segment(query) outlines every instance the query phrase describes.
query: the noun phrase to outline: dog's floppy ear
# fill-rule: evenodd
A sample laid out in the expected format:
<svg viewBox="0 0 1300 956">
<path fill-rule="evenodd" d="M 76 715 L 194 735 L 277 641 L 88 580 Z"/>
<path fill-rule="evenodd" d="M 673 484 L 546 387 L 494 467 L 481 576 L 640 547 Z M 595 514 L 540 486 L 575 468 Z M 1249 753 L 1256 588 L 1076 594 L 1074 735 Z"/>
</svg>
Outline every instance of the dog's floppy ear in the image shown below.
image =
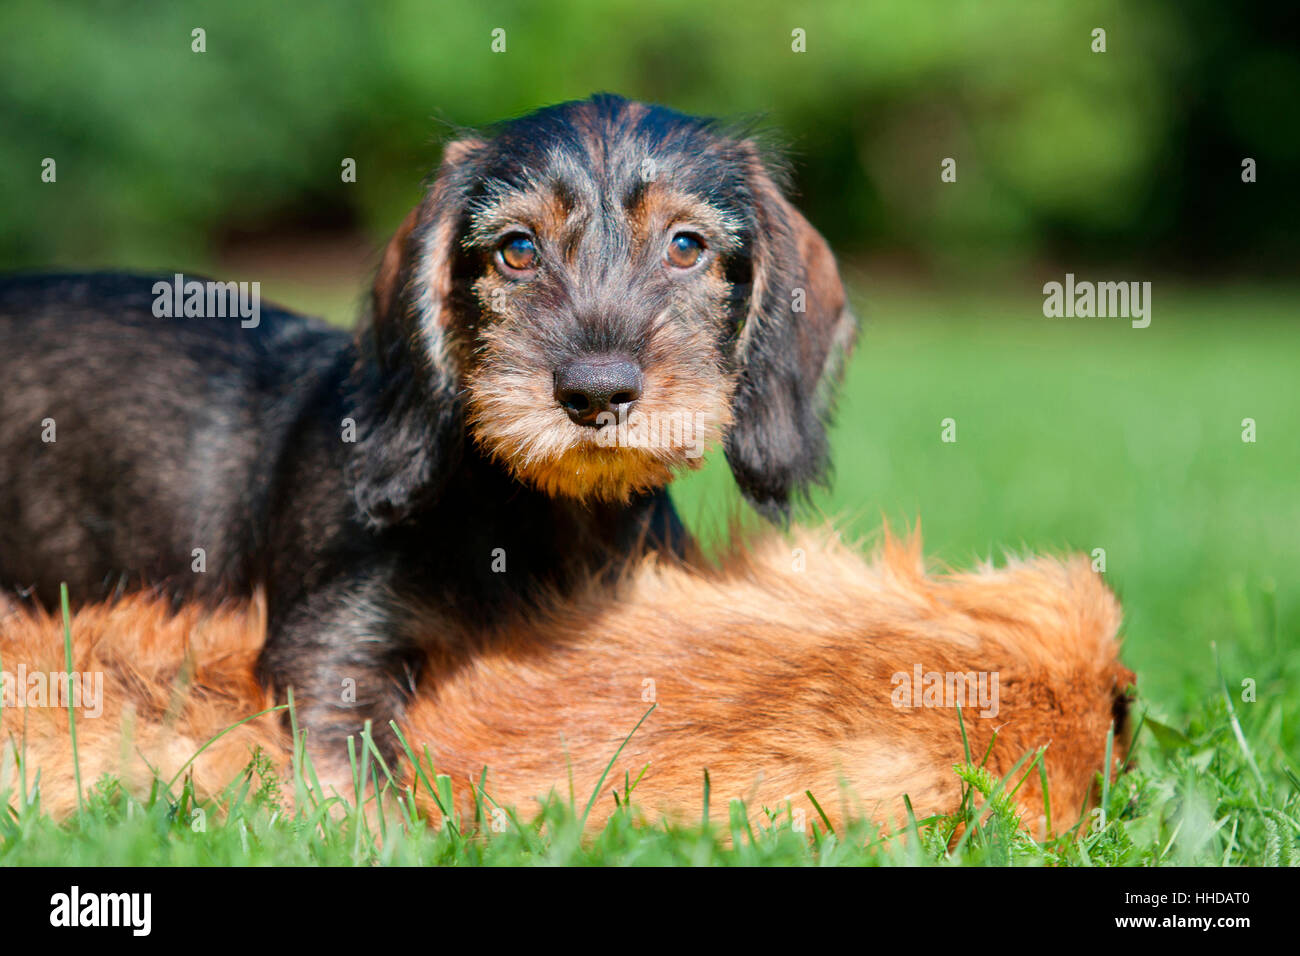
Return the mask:
<svg viewBox="0 0 1300 956">
<path fill-rule="evenodd" d="M 843 360 L 855 340 L 856 327 L 832 254 L 825 240 L 783 195 L 753 147 L 746 143 L 756 229 L 750 260 L 749 292 L 736 345 L 739 379 L 733 405 L 734 423 L 725 437 L 726 455 L 742 493 L 758 510 L 773 521 L 788 519 L 793 495 L 824 479 L 829 466 L 826 427 Z"/>
<path fill-rule="evenodd" d="M 406 218 L 383 252 L 359 338 L 359 357 L 349 382 L 358 438 L 346 469 L 360 513 L 370 526 L 380 528 L 400 522 L 437 497 L 445 478 L 459 462 L 463 444 L 456 289 L 455 275 L 467 193 L 474 174 L 474 158 L 484 143 L 474 139 L 451 142 L 424 200 Z"/>
</svg>

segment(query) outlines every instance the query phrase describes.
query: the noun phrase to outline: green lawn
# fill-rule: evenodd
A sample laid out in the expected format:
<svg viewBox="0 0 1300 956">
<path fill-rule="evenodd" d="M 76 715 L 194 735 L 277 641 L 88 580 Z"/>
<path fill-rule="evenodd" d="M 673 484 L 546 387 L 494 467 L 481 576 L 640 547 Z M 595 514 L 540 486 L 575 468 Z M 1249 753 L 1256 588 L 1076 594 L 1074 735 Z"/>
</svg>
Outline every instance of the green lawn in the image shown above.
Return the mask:
<svg viewBox="0 0 1300 956">
<path fill-rule="evenodd" d="M 879 839 L 863 827 L 849 833 L 795 835 L 778 812 L 771 830 L 750 831 L 723 807 L 713 808 L 712 827 L 673 831 L 623 814 L 596 838 L 580 839 L 574 810 L 563 801 L 519 810 L 519 824 L 499 833 L 465 827 L 436 834 L 397 814 L 382 842 L 350 818 L 322 822 L 276 816 L 274 794 L 235 794 L 195 833 L 189 798 L 182 793 L 136 802 L 107 785 L 78 822 L 59 828 L 29 804 L 0 819 L 0 863 L 333 863 L 402 862 L 793 863 L 942 862 L 1275 864 L 1300 862 L 1300 782 L 1295 775 L 1300 739 L 1300 634 L 1297 600 L 1300 571 L 1300 398 L 1300 291 L 1225 288 L 1178 289 L 1156 282 L 1151 327 L 1138 331 L 1119 319 L 1045 319 L 1040 292 L 939 296 L 894 290 L 864 291 L 864 334 L 846 378 L 834 442 L 837 469 L 832 491 L 816 495 L 814 510 L 867 537 L 887 518 L 898 527 L 921 518 L 930 555 L 954 566 L 1016 550 L 1106 549 L 1106 577 L 1126 607 L 1124 659 L 1138 674 L 1144 722 L 1131 768 L 1107 793 L 1105 814 L 1085 822 L 1086 837 L 1043 846 L 1017 833 L 1006 814 L 998 813 L 950 852 L 945 838 L 955 820 L 920 822 L 921 840 Z M 676 485 L 676 498 L 689 522 L 707 536 L 738 501 L 720 454 Z M 967 812 L 984 804 L 990 782 L 968 773 L 975 788 Z M 945 418 L 956 420 L 957 442 L 939 440 Z M 1257 442 L 1241 441 L 1245 418 L 1256 421 Z M 1243 699 L 1243 680 L 1254 681 L 1254 702 Z"/>
</svg>

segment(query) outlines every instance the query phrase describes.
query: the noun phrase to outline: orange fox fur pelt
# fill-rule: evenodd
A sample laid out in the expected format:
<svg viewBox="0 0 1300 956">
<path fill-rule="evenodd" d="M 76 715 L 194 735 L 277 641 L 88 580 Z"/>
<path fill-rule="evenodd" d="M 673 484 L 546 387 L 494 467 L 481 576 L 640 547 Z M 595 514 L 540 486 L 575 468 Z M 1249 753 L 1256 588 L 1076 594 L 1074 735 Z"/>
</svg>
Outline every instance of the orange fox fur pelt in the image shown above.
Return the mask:
<svg viewBox="0 0 1300 956">
<path fill-rule="evenodd" d="M 1125 755 L 1126 690 L 1133 677 L 1118 661 L 1119 604 L 1083 558 L 1013 560 L 1004 568 L 932 576 L 923 567 L 919 541 L 887 537 L 870 561 L 828 535 L 803 532 L 791 540 L 772 534 L 705 570 L 646 560 L 615 585 L 593 583 L 582 593 L 491 633 L 445 637 L 433 654 L 405 719 L 404 733 L 418 753 L 427 747 L 438 773 L 450 774 L 463 812 L 485 767 L 491 800 L 524 811 L 552 791 L 584 805 L 612 756 L 653 702 L 656 707 L 623 750 L 606 780 L 606 790 L 646 769 L 633 800 L 651 818 L 697 819 L 707 767 L 714 806 L 742 797 L 753 811 L 788 806 L 814 821 L 809 791 L 835 822 L 860 814 L 890 826 L 903 819 L 905 793 L 918 817 L 954 811 L 962 787 L 952 767 L 965 759 L 955 703 L 959 703 L 977 762 L 998 730 L 988 769 L 1005 775 L 1026 752 L 1043 745 L 1054 815 L 1068 828 L 1085 806 L 1103 764 L 1108 727 L 1116 720 L 1115 761 Z M 235 722 L 272 705 L 253 670 L 265 627 L 261 603 L 216 611 L 188 605 L 175 614 L 154 598 L 132 597 L 78 611 L 71 622 L 75 672 L 103 673 L 102 715 L 77 720 L 81 775 L 87 787 L 105 773 L 138 790 L 156 773 L 168 780 L 208 741 Z M 77 807 L 68 717 L 63 707 L 15 707 L 8 697 L 1 713 L 0 792 L 15 787 L 16 756 L 23 754 L 28 783 L 40 772 L 43 807 L 64 816 Z M 216 794 L 245 768 L 258 745 L 284 768 L 290 743 L 275 715 L 245 723 L 210 746 L 187 768 L 200 795 Z M 0 666 L 7 674 L 64 671 L 61 621 L 0 606 Z M 924 694 L 917 675 L 986 674 L 997 703 Z M 1042 797 L 1036 772 L 1016 794 L 1030 828 L 1041 828 Z M 615 809 L 613 795 L 603 793 L 588 819 L 597 826 Z"/>
</svg>

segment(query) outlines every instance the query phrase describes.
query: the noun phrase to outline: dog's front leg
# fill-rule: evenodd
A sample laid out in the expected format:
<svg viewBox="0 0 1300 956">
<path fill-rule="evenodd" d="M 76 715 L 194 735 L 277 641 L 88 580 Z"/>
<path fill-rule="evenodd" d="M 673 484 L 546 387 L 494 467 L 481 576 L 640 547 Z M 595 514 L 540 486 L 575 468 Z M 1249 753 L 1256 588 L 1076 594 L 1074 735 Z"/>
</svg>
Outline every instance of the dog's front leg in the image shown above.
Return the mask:
<svg viewBox="0 0 1300 956">
<path fill-rule="evenodd" d="M 394 611 L 379 596 L 387 589 L 354 581 L 316 590 L 287 606 L 270 608 L 267 639 L 259 664 L 260 678 L 274 687 L 282 703 L 292 688 L 295 718 L 299 731 L 306 731 L 306 749 L 322 781 L 351 780 L 347 738 L 354 736 L 358 757 L 362 747 L 362 732 L 369 720 L 375 744 L 391 768 L 401 748 L 388 723 L 399 718 L 418 676 L 419 658 L 414 643 L 405 637 Z"/>
</svg>

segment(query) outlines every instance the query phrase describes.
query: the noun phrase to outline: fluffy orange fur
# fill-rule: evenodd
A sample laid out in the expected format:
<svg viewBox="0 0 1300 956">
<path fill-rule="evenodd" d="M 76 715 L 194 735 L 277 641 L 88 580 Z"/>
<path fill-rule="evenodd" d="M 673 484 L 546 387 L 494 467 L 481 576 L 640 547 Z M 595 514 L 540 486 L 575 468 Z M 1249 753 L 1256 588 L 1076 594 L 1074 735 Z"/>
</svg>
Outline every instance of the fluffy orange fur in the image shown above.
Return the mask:
<svg viewBox="0 0 1300 956">
<path fill-rule="evenodd" d="M 497 804 L 527 809 L 553 790 L 583 806 L 619 745 L 651 706 L 656 705 L 617 759 L 588 819 L 597 826 L 614 810 L 613 786 L 644 772 L 633 799 L 651 818 L 698 819 L 707 767 L 714 808 L 743 797 L 754 812 L 792 806 L 813 821 L 809 790 L 836 824 L 856 814 L 896 826 L 907 793 L 918 817 L 955 810 L 961 786 L 951 767 L 963 759 L 963 743 L 953 707 L 895 707 L 896 673 L 985 671 L 999 674 L 998 716 L 982 717 L 971 705 L 962 709 L 973 753 L 981 756 L 998 730 L 988 767 L 1004 775 L 1026 751 L 1043 745 L 1055 822 L 1068 828 L 1085 805 L 1103 763 L 1107 730 L 1123 708 L 1132 675 L 1118 661 L 1119 606 L 1085 559 L 1032 558 L 966 573 L 931 575 L 924 569 L 918 543 L 888 538 L 870 561 L 833 540 L 805 534 L 792 541 L 772 536 L 706 570 L 646 560 L 613 586 L 595 583 L 577 596 L 449 652 L 433 653 L 403 729 L 418 751 L 427 745 L 438 772 L 452 776 L 463 813 L 486 766 L 486 790 Z M 140 787 L 153 767 L 168 779 L 212 736 L 270 703 L 252 675 L 263 624 L 260 608 L 186 609 L 173 616 L 145 597 L 81 610 L 73 619 L 74 669 L 105 673 L 104 716 L 77 723 L 83 778 L 88 783 L 107 772 Z M 25 749 L 28 781 L 39 768 L 46 809 L 62 815 L 77 805 L 65 710 L 4 710 L 0 789 L 12 785 L 15 753 Z M 210 795 L 239 774 L 257 745 L 284 763 L 287 741 L 276 719 L 263 716 L 222 737 L 190 765 L 197 791 Z M 61 627 L 52 619 L 13 613 L 0 622 L 0 667 L 62 670 Z M 1017 794 L 1029 827 L 1039 829 L 1042 801 L 1036 772 Z M 1117 761 L 1127 752 L 1122 726 L 1114 748 Z M 428 793 L 416 788 L 433 816 Z"/>
<path fill-rule="evenodd" d="M 191 605 L 174 614 L 164 602 L 138 595 L 109 604 L 85 607 L 72 617 L 73 670 L 79 673 L 103 673 L 102 713 L 93 720 L 77 713 L 77 744 L 83 785 L 92 786 L 104 775 L 116 776 L 132 791 L 147 790 L 155 770 L 167 782 L 209 741 L 227 727 L 274 705 L 269 693 L 255 679 L 253 667 L 264 639 L 265 617 L 261 602 L 214 611 Z M 13 791 L 23 783 L 30 790 L 39 772 L 42 808 L 60 818 L 78 806 L 67 709 L 63 706 L 23 707 L 0 707 L 0 792 Z M 0 605 L 0 669 L 13 679 L 22 664 L 28 673 L 63 672 L 65 664 L 62 621 L 44 613 L 33 615 Z M 189 767 L 198 793 L 216 794 L 248 766 L 253 748 L 259 746 L 275 759 L 288 750 L 288 740 L 274 714 L 244 724 L 208 748 Z"/>
</svg>

